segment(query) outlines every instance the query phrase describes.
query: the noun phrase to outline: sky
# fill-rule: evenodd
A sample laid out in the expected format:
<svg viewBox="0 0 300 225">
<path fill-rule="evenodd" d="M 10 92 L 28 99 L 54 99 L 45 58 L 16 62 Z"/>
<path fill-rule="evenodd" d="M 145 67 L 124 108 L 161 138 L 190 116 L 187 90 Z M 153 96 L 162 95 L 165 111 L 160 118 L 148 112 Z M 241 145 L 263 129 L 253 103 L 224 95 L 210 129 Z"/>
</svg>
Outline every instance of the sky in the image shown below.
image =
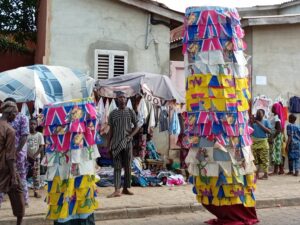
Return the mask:
<svg viewBox="0 0 300 225">
<path fill-rule="evenodd" d="M 184 12 L 187 7 L 192 6 L 217 6 L 238 7 L 247 7 L 259 5 L 272 5 L 290 1 L 291 0 L 154 0 L 163 3 L 170 8 L 175 10 L 177 11 Z"/>
</svg>

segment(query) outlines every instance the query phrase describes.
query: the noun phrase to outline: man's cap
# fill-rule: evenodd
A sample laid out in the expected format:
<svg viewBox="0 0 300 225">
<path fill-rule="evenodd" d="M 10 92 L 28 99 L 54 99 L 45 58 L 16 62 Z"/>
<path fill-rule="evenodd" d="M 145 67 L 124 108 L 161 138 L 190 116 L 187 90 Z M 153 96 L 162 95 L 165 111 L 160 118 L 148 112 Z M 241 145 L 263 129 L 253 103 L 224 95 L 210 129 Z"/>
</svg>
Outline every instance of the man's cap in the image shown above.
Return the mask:
<svg viewBox="0 0 300 225">
<path fill-rule="evenodd" d="M 121 91 L 116 91 L 114 92 L 116 95 L 116 97 L 121 97 L 122 96 L 126 97 L 126 96 L 125 92 Z"/>
</svg>

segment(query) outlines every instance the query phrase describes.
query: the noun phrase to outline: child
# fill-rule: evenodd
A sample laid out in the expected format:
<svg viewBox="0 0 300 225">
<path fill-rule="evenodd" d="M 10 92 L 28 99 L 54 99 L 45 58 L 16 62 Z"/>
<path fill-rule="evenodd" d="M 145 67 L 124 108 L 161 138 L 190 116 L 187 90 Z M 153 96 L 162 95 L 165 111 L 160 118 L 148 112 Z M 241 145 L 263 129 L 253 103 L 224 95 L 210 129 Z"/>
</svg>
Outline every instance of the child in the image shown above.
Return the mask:
<svg viewBox="0 0 300 225">
<path fill-rule="evenodd" d="M 27 139 L 28 149 L 28 160 L 32 167 L 33 186 L 34 192 L 34 197 L 39 198 L 41 198 L 41 196 L 38 192 L 38 191 L 40 184 L 40 160 L 41 154 L 40 154 L 43 150 L 44 144 L 44 140 L 43 135 L 39 132 L 36 131 L 38 124 L 36 119 L 31 119 L 30 122 L 30 134 L 29 134 Z"/>
<path fill-rule="evenodd" d="M 269 152 L 268 135 L 271 134 L 271 126 L 269 121 L 264 119 L 265 114 L 265 110 L 259 109 L 257 111 L 256 118 L 252 117 L 251 121 L 254 131 L 252 135 L 253 142 L 252 149 L 255 160 L 255 165 L 257 166 L 257 170 L 256 175 L 258 179 L 268 179 L 269 159 Z M 259 172 L 260 168 L 262 168 L 264 173 L 263 177 L 259 177 Z"/>
<path fill-rule="evenodd" d="M 286 152 L 288 152 L 289 166 L 289 173 L 287 173 L 291 175 L 293 174 L 293 170 L 295 171 L 294 176 L 298 176 L 299 174 L 300 162 L 299 157 L 300 159 L 300 127 L 296 125 L 295 126 L 296 117 L 294 114 L 290 114 L 289 117 L 289 123 L 290 123 L 287 127 L 288 142 L 287 143 L 286 148 Z"/>
</svg>

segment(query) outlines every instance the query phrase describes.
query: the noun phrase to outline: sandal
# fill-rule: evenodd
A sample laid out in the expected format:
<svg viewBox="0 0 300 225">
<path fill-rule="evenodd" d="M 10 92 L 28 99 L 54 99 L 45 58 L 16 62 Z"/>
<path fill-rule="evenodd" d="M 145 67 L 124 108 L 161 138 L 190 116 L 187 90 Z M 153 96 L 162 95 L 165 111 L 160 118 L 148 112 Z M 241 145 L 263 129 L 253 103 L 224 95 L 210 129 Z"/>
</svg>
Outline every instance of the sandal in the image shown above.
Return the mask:
<svg viewBox="0 0 300 225">
<path fill-rule="evenodd" d="M 111 194 L 106 197 L 109 198 L 121 197 L 121 194 L 117 192 L 115 192 Z"/>
</svg>

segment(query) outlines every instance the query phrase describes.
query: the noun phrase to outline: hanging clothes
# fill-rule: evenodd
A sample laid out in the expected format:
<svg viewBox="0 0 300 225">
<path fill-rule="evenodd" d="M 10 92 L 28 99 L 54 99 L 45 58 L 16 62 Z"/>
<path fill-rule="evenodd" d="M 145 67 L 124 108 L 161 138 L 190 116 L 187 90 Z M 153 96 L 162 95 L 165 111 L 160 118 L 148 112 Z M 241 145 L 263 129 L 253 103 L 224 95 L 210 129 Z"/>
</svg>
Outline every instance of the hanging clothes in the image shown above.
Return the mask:
<svg viewBox="0 0 300 225">
<path fill-rule="evenodd" d="M 161 107 L 160 113 L 159 116 L 159 131 L 161 132 L 169 130 L 169 121 L 168 116 L 169 118 L 168 112 L 165 107 Z"/>
<path fill-rule="evenodd" d="M 150 129 L 154 128 L 156 123 L 155 120 L 154 108 L 152 104 L 150 111 L 149 119 L 148 132 L 149 133 L 150 133 Z"/>
<path fill-rule="evenodd" d="M 104 121 L 103 121 L 106 125 L 108 123 L 109 111 L 109 105 L 110 107 L 109 103 L 109 99 L 107 99 L 105 104 L 104 113 Z"/>
<path fill-rule="evenodd" d="M 138 111 L 142 116 L 144 120 L 145 122 L 147 118 L 149 113 L 147 108 L 146 103 L 144 99 L 145 98 L 141 98 L 138 108 Z"/>
<path fill-rule="evenodd" d="M 104 123 L 105 108 L 103 100 L 103 98 L 100 98 L 100 99 L 97 105 L 97 122 L 101 125 L 105 124 Z"/>
<path fill-rule="evenodd" d="M 133 110 L 133 106 L 131 100 L 129 98 L 127 102 L 127 107 Z"/>
<path fill-rule="evenodd" d="M 115 109 L 117 109 L 117 107 L 116 103 L 114 99 L 112 99 L 112 100 L 109 107 L 109 113 L 110 113 Z"/>
<path fill-rule="evenodd" d="M 180 124 L 177 112 L 175 111 L 177 110 L 174 110 L 171 121 L 170 126 L 170 127 L 169 131 L 172 136 L 172 134 L 175 135 L 179 135 L 180 133 Z"/>
<path fill-rule="evenodd" d="M 291 98 L 290 97 L 289 104 L 289 111 L 292 113 L 300 113 L 300 98 L 296 96 L 295 96 Z"/>
<path fill-rule="evenodd" d="M 21 112 L 20 113 L 26 116 L 28 119 L 29 121 L 31 118 L 30 113 L 28 107 L 26 103 L 23 103 L 22 105 Z"/>
</svg>

